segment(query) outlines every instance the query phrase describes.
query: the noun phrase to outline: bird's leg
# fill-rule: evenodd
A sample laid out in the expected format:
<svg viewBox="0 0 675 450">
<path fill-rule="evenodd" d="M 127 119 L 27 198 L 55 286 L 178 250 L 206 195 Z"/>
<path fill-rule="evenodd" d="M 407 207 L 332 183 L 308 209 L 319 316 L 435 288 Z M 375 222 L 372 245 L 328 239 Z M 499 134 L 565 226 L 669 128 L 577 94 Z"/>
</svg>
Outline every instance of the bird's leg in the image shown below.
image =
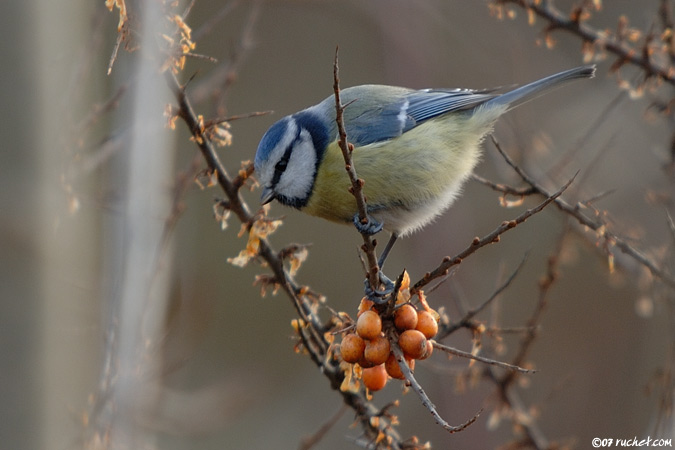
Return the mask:
<svg viewBox="0 0 675 450">
<path fill-rule="evenodd" d="M 380 222 L 369 216 L 367 216 L 367 222 L 363 223 L 360 218 L 358 213 L 353 216 L 353 222 L 358 231 L 363 234 L 372 235 L 377 233 L 382 230 L 383 224 Z"/>
<path fill-rule="evenodd" d="M 364 282 L 365 288 L 365 296 L 376 304 L 381 304 L 386 303 L 388 296 L 394 291 L 395 285 L 393 281 L 384 275 L 382 271 L 378 271 L 380 283 L 384 285 L 384 287 L 381 291 L 374 288 L 371 285 L 367 277 Z"/>
<path fill-rule="evenodd" d="M 393 292 L 395 285 L 393 281 L 384 275 L 381 269 L 386 259 L 398 236 L 396 233 L 393 232 L 383 252 L 378 261 L 378 266 L 380 270 L 378 271 L 379 281 L 385 287 L 381 291 L 371 285 L 367 277 L 364 283 L 365 285 L 365 296 L 377 304 L 381 304 L 385 302 L 387 296 Z M 367 222 L 363 224 L 358 213 L 353 216 L 353 222 L 358 231 L 365 234 L 372 235 L 377 233 L 383 229 L 383 224 L 370 216 L 367 217 Z"/>
<path fill-rule="evenodd" d="M 390 251 L 394 245 L 398 237 L 398 233 L 392 233 L 390 238 L 383 251 L 379 259 L 378 260 L 378 265 L 380 269 L 381 271 L 383 267 L 383 266 Z"/>
<path fill-rule="evenodd" d="M 377 304 L 381 304 L 385 302 L 386 297 L 393 292 L 395 285 L 393 281 L 384 275 L 382 269 L 388 255 L 398 237 L 397 233 L 392 233 L 392 234 L 381 255 L 378 261 L 378 266 L 380 270 L 378 271 L 380 283 L 384 285 L 384 289 L 380 291 L 372 287 L 368 279 L 365 280 L 365 295 L 371 300 Z"/>
</svg>

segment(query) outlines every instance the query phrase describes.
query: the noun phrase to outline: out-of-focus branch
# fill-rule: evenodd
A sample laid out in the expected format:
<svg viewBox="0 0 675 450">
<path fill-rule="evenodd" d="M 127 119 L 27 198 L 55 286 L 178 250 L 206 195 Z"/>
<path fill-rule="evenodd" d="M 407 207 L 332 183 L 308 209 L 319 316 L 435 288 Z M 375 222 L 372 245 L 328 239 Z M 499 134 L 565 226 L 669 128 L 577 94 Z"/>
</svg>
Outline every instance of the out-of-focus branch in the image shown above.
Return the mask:
<svg viewBox="0 0 675 450">
<path fill-rule="evenodd" d="M 541 203 L 533 208 L 527 210 L 512 220 L 503 222 L 494 230 L 481 238 L 475 237 L 470 245 L 453 257 L 445 257 L 439 266 L 431 272 L 427 272 L 421 280 L 417 281 L 411 289 L 411 293 L 417 292 L 433 280 L 447 274 L 451 267 L 459 264 L 467 257 L 474 253 L 479 249 L 487 245 L 494 243 L 499 242 L 501 235 L 514 228 L 542 210 L 557 199 L 569 186 L 574 180 L 573 176 L 569 181 L 564 184 L 559 190 L 551 194 Z"/>
<path fill-rule="evenodd" d="M 542 450 L 550 448 L 548 440 L 528 411 L 526 406 L 515 389 L 516 381 L 520 373 L 515 371 L 509 371 L 501 375 L 494 368 L 487 368 L 485 375 L 495 384 L 499 399 L 513 412 L 511 417 L 515 425 L 524 431 L 523 442 L 516 444 L 519 446 L 532 447 L 538 450 Z M 525 360 L 538 334 L 538 326 L 548 301 L 548 296 L 557 278 L 557 268 L 560 260 L 559 255 L 563 248 L 564 239 L 567 230 L 564 231 L 559 240 L 557 247 L 549 257 L 546 274 L 542 278 L 539 284 L 539 294 L 537 303 L 527 322 L 526 332 L 519 345 L 517 353 L 511 360 L 511 364 L 518 367 L 527 364 Z"/>
<path fill-rule="evenodd" d="M 565 30 L 579 37 L 584 44 L 584 50 L 591 52 L 602 50 L 609 52 L 617 57 L 612 69 L 617 70 L 626 63 L 641 68 L 645 75 L 645 80 L 656 76 L 675 87 L 675 71 L 670 58 L 665 58 L 670 64 L 659 61 L 654 57 L 654 53 L 658 51 L 655 41 L 660 38 L 650 31 L 645 36 L 641 47 L 631 45 L 632 37 L 625 18 L 620 19 L 616 33 L 597 30 L 585 22 L 590 15 L 591 9 L 590 2 L 582 2 L 573 8 L 569 14 L 564 13 L 556 8 L 551 1 L 529 0 L 494 0 L 493 4 L 497 6 L 510 5 L 515 5 L 547 21 L 548 25 L 544 29 L 545 35 L 557 30 Z M 667 32 L 663 35 L 668 37 Z"/>
<path fill-rule="evenodd" d="M 583 212 L 585 205 L 579 202 L 575 205 L 571 205 L 561 198 L 556 197 L 553 202 L 560 210 L 572 217 L 582 225 L 596 232 L 599 238 L 603 240 L 610 246 L 614 246 L 618 248 L 627 255 L 646 268 L 657 278 L 671 288 L 675 288 L 675 277 L 662 269 L 653 261 L 633 246 L 624 238 L 608 229 L 607 225 L 603 220 L 596 218 L 591 218 Z M 536 180 L 528 174 L 517 164 L 516 164 L 493 137 L 492 140 L 497 149 L 509 166 L 511 166 L 521 179 L 531 187 L 537 194 L 550 198 L 549 192 Z"/>
<path fill-rule="evenodd" d="M 479 325 L 472 319 L 496 300 L 500 295 L 504 291 L 508 288 L 515 279 L 526 261 L 526 257 L 524 257 L 516 268 L 508 278 L 480 305 L 464 313 L 461 319 L 454 323 L 441 323 L 439 326 L 439 330 L 436 339 L 440 340 L 450 335 L 460 328 L 465 328 L 474 329 Z"/>
</svg>

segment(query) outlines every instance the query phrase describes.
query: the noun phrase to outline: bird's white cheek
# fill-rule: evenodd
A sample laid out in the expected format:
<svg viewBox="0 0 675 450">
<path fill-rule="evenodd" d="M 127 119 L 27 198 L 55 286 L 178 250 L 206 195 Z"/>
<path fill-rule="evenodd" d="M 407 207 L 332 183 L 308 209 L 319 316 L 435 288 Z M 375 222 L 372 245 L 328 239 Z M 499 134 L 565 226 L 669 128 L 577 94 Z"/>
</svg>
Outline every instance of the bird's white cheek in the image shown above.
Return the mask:
<svg viewBox="0 0 675 450">
<path fill-rule="evenodd" d="M 300 139 L 295 144 L 286 170 L 282 176 L 276 188 L 277 192 L 281 193 L 290 198 L 298 198 L 302 199 L 307 197 L 311 191 L 315 175 L 317 155 L 310 136 L 306 130 L 303 130 L 300 135 Z"/>
</svg>

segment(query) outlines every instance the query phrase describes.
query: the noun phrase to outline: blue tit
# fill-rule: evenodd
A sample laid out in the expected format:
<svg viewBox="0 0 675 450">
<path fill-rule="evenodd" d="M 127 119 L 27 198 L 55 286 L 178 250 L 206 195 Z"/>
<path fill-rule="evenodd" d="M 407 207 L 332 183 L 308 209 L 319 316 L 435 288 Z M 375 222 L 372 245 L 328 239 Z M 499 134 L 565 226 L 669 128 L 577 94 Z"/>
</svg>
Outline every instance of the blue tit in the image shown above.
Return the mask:
<svg viewBox="0 0 675 450">
<path fill-rule="evenodd" d="M 338 136 L 334 95 L 318 104 L 286 117 L 272 125 L 262 138 L 255 157 L 255 170 L 263 190 L 261 200 L 263 204 L 275 200 L 311 215 L 341 223 L 354 223 L 362 231 L 373 233 L 383 228 L 391 233 L 391 238 L 380 258 L 380 267 L 397 237 L 406 235 L 425 226 L 452 204 L 479 160 L 481 142 L 502 114 L 569 81 L 594 77 L 595 66 L 582 66 L 558 73 L 501 94 L 493 90 L 447 89 L 425 89 L 419 90 L 381 85 L 365 85 L 342 89 L 341 100 L 348 105 L 343 115 L 348 140 L 354 145 L 353 160 L 357 175 L 365 181 L 363 188 L 367 201 L 369 224 L 365 226 L 359 223 L 355 199 L 348 190 L 349 182 L 342 153 L 337 142 Z"/>
</svg>

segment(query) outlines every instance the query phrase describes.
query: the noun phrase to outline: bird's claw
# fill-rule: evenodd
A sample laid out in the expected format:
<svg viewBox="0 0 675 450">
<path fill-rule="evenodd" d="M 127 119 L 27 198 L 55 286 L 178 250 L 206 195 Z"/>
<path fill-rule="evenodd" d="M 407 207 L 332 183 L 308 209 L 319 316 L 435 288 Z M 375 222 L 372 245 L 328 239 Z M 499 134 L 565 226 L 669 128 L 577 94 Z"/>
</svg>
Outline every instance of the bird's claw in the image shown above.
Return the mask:
<svg viewBox="0 0 675 450">
<path fill-rule="evenodd" d="M 365 223 L 362 222 L 358 213 L 353 216 L 353 222 L 355 226 L 360 233 L 369 235 L 373 235 L 377 233 L 383 229 L 383 224 L 380 222 L 369 216 L 367 218 L 367 222 Z"/>
<path fill-rule="evenodd" d="M 394 290 L 395 284 L 392 280 L 387 277 L 380 271 L 379 274 L 379 279 L 380 283 L 385 286 L 382 291 L 372 287 L 368 278 L 366 278 L 364 282 L 365 288 L 365 296 L 376 304 L 383 304 L 388 300 L 386 299 Z"/>
</svg>

